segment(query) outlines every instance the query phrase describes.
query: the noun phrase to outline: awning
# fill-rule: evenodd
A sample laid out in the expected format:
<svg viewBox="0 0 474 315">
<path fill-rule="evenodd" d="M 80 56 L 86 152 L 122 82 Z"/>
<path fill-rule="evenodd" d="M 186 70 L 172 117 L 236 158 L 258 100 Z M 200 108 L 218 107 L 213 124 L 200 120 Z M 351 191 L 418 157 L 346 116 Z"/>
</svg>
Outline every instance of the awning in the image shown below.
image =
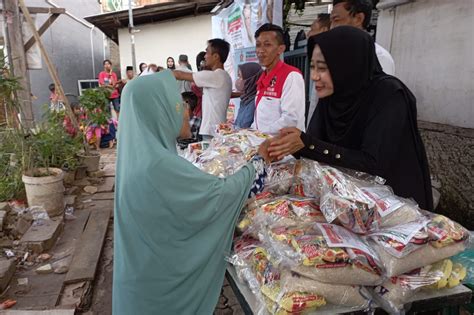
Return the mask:
<svg viewBox="0 0 474 315">
<path fill-rule="evenodd" d="M 173 1 L 133 8 L 133 20 L 135 26 L 151 23 L 158 22 L 189 16 L 209 13 L 216 5 L 220 1 Z M 97 27 L 114 41 L 118 43 L 118 29 L 128 27 L 129 21 L 128 10 L 122 10 L 118 11 L 85 17 L 84 19 Z"/>
</svg>

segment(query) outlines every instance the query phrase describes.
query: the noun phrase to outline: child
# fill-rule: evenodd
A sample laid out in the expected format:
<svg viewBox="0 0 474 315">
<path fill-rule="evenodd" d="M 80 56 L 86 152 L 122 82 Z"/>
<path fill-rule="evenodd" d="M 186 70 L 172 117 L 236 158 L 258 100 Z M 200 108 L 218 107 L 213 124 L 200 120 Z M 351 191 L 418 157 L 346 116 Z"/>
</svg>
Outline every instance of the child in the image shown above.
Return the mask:
<svg viewBox="0 0 474 315">
<path fill-rule="evenodd" d="M 73 125 L 71 120 L 66 114 L 63 121 L 63 125 L 66 131 L 71 137 L 75 137 L 77 135 L 78 131 Z M 74 114 L 79 125 L 80 126 L 81 126 L 81 122 L 83 119 L 83 113 L 79 103 L 75 102 L 71 104 L 71 108 L 74 113 Z"/>
<path fill-rule="evenodd" d="M 50 96 L 50 110 L 58 112 L 63 110 L 65 109 L 64 106 L 63 102 L 60 98 L 59 93 L 58 95 L 56 91 L 55 84 L 53 83 L 51 83 L 48 87 L 51 93 Z"/>
<path fill-rule="evenodd" d="M 192 138 L 193 139 L 197 141 L 201 141 L 202 140 L 200 134 L 199 136 L 199 131 L 201 123 L 201 118 L 195 115 L 194 112 L 197 106 L 198 101 L 198 97 L 192 92 L 183 92 L 182 95 L 183 100 L 184 104 L 188 110 L 189 111 L 190 123 Z"/>
</svg>

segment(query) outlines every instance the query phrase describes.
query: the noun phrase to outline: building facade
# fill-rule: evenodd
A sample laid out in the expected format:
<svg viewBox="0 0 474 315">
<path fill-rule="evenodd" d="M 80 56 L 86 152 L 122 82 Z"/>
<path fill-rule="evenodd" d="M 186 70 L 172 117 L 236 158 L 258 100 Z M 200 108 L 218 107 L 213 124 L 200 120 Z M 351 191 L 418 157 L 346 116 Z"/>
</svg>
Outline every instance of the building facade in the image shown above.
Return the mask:
<svg viewBox="0 0 474 315">
<path fill-rule="evenodd" d="M 432 0 L 400 1 L 386 0 L 379 3 L 380 12 L 377 27 L 377 42 L 391 51 L 396 67 L 396 74 L 413 92 L 417 98 L 419 126 L 427 151 L 432 175 L 441 185 L 441 196 L 439 211 L 447 214 L 472 230 L 474 226 L 474 21 L 474 6 L 472 0 L 458 0 L 454 1 Z"/>
</svg>

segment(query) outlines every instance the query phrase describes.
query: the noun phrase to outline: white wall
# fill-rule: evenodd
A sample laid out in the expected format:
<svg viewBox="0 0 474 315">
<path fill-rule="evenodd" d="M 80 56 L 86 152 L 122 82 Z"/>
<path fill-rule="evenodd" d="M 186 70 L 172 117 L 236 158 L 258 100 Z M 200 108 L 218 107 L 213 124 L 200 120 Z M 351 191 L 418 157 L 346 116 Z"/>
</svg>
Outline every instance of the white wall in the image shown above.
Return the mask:
<svg viewBox="0 0 474 315">
<path fill-rule="evenodd" d="M 204 51 L 207 45 L 207 40 L 211 39 L 212 34 L 211 15 L 201 15 L 163 22 L 136 26 L 141 31 L 135 34 L 135 46 L 137 67 L 142 62 L 153 63 L 166 68 L 166 59 L 170 56 L 174 58 L 177 65 L 179 55 L 184 54 L 188 55 L 189 61 L 195 71 L 196 69 L 195 60 L 196 56 L 200 51 Z M 123 77 L 126 66 L 131 65 L 131 47 L 129 34 L 127 28 L 121 28 L 118 33 L 119 37 L 120 59 L 122 70 Z"/>
<path fill-rule="evenodd" d="M 447 1 L 443 0 L 418 0 L 414 2 L 399 6 L 394 10 L 384 10 L 379 16 L 377 35 L 377 41 L 383 46 L 390 50 L 395 61 L 396 75 L 413 91 L 418 101 L 418 118 L 427 121 L 474 129 L 474 0 Z"/>
</svg>

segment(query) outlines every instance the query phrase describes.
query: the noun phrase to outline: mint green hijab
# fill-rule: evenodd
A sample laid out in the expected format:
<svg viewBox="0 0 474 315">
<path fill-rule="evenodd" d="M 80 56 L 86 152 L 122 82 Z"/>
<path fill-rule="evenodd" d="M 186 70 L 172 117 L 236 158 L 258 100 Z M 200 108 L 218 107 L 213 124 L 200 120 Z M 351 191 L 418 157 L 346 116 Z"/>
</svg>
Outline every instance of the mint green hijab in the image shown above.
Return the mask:
<svg viewBox="0 0 474 315">
<path fill-rule="evenodd" d="M 226 264 L 224 258 L 230 250 L 235 223 L 255 177 L 255 171 L 251 163 L 232 176 L 222 179 L 204 173 L 177 155 L 175 142 L 182 125 L 183 106 L 175 78 L 169 70 L 152 75 L 140 77 L 128 82 L 123 92 L 119 131 L 115 200 L 113 306 L 113 315 L 160 315 L 213 314 L 223 282 Z"/>
</svg>

